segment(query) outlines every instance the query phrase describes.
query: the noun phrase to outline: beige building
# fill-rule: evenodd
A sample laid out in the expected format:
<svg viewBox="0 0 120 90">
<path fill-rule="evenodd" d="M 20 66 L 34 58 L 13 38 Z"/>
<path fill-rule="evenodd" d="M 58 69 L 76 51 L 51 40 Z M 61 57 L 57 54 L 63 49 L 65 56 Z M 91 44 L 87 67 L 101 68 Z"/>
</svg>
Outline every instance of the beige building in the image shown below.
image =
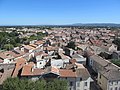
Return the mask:
<svg viewBox="0 0 120 90">
<path fill-rule="evenodd" d="M 103 90 L 120 90 L 120 71 L 114 70 L 110 70 L 106 71 L 102 71 L 98 73 L 98 83 Z"/>
<path fill-rule="evenodd" d="M 104 59 L 96 55 L 92 55 L 91 57 L 90 55 L 89 66 L 98 74 L 97 79 L 98 86 L 99 85 L 102 89 L 103 90 L 120 90 L 120 67 L 117 66 L 107 60 Z"/>
</svg>

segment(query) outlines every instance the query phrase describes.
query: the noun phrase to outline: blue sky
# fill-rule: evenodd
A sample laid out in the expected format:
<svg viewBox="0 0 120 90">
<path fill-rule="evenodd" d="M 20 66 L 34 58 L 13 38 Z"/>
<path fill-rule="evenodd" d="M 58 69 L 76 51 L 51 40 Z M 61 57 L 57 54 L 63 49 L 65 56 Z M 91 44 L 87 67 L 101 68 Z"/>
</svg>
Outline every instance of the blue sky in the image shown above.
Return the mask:
<svg viewBox="0 0 120 90">
<path fill-rule="evenodd" d="M 82 23 L 120 23 L 120 0 L 0 0 L 0 25 L 28 25 L 33 24 L 31 25 L 48 24 L 63 24 Z"/>
</svg>

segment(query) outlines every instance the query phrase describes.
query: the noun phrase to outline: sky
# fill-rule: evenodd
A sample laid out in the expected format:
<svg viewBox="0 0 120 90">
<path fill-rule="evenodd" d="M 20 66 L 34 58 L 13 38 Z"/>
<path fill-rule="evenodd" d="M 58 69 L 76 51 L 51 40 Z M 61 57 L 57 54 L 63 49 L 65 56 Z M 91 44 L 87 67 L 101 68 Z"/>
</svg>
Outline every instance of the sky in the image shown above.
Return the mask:
<svg viewBox="0 0 120 90">
<path fill-rule="evenodd" d="M 0 0 L 0 25 L 45 25 L 45 24 L 49 25 L 49 24 L 53 25 L 57 25 L 57 24 L 61 25 L 65 24 L 84 23 L 120 23 L 120 0 Z"/>
</svg>

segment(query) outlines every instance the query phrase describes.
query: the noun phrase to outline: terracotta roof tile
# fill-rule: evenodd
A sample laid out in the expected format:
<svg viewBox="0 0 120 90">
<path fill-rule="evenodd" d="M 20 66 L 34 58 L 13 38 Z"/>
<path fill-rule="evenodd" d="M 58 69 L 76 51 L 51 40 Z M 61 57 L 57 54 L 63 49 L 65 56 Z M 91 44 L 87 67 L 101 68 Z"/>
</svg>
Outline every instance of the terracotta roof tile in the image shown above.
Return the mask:
<svg viewBox="0 0 120 90">
<path fill-rule="evenodd" d="M 4 62 L 1 58 L 0 61 L 0 63 L 3 63 Z"/>
<path fill-rule="evenodd" d="M 59 49 L 56 47 L 48 46 L 50 47 L 45 47 L 44 50 L 53 51 Z"/>
<path fill-rule="evenodd" d="M 25 49 L 26 49 L 30 50 L 35 49 L 35 48 L 29 45 L 23 45 Z"/>
<path fill-rule="evenodd" d="M 82 77 L 83 80 L 84 78 L 84 80 L 89 78 L 90 76 L 89 72 L 87 70 L 84 66 L 81 65 L 76 63 L 80 68 L 74 69 L 76 70 L 70 69 L 71 70 L 63 69 L 59 69 L 55 67 L 51 66 L 46 68 L 47 69 L 43 69 L 35 68 L 32 70 L 32 66 L 33 68 L 32 63 L 30 66 L 29 64 L 24 66 L 22 72 L 22 74 L 20 75 L 25 76 L 34 76 L 43 75 L 49 73 L 54 73 L 60 75 L 60 77 L 66 78 L 65 77 L 73 78 L 78 77 Z"/>
<path fill-rule="evenodd" d="M 26 61 L 24 58 L 20 58 L 16 60 L 16 66 L 14 71 L 12 77 L 17 77 L 18 74 L 20 69 L 25 65 Z"/>
<path fill-rule="evenodd" d="M 38 46 L 34 44 L 28 44 L 31 46 L 35 48 Z"/>
<path fill-rule="evenodd" d="M 37 45 L 44 44 L 44 42 L 39 40 L 40 41 L 36 41 L 35 44 Z"/>
<path fill-rule="evenodd" d="M 37 69 L 39 68 L 35 69 L 34 70 L 32 73 L 34 75 L 41 75 L 45 72 L 44 71 L 43 69 Z"/>
<path fill-rule="evenodd" d="M 9 58 L 10 59 L 15 58 L 9 53 L 12 51 L 4 51 L 6 52 L 1 52 L 0 55 L 1 58 L 4 59 Z"/>
<path fill-rule="evenodd" d="M 49 66 L 51 67 L 47 67 L 44 72 L 45 73 L 50 73 L 51 72 L 52 73 L 59 74 L 59 69 L 58 68 L 54 66 Z"/>
<path fill-rule="evenodd" d="M 19 50 L 12 50 L 14 51 L 9 51 L 9 54 L 13 56 L 15 58 L 19 57 L 25 54 L 25 53 Z"/>
<path fill-rule="evenodd" d="M 61 69 L 59 69 L 60 75 L 60 77 L 77 77 L 76 72 L 73 72 L 73 70 Z"/>
<path fill-rule="evenodd" d="M 24 76 L 28 76 L 33 75 L 32 72 L 33 63 L 29 63 L 28 65 L 23 66 L 22 72 L 21 75 Z"/>
</svg>

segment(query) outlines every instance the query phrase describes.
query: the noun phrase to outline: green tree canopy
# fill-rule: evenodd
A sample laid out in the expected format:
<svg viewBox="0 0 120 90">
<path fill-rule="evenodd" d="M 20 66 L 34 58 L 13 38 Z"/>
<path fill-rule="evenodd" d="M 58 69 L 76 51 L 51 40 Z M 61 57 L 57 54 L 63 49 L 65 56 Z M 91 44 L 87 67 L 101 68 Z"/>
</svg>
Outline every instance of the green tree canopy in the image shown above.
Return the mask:
<svg viewBox="0 0 120 90">
<path fill-rule="evenodd" d="M 7 50 L 10 50 L 14 48 L 15 47 L 11 44 L 5 44 L 3 48 Z"/>
<path fill-rule="evenodd" d="M 118 46 L 118 50 L 120 50 L 120 39 L 118 38 L 117 38 L 112 42 Z"/>
<path fill-rule="evenodd" d="M 52 80 L 46 81 L 43 79 L 35 81 L 28 80 L 26 79 L 12 78 L 8 78 L 5 82 L 4 80 L 3 86 L 3 90 L 67 90 L 68 86 L 67 81 L 63 80 L 56 79 Z"/>
<path fill-rule="evenodd" d="M 111 60 L 111 62 L 120 67 L 120 59 L 113 59 L 115 60 Z"/>
<path fill-rule="evenodd" d="M 75 42 L 72 41 L 68 43 L 67 46 L 69 48 L 71 48 L 75 50 L 75 46 L 76 48 Z"/>
</svg>

